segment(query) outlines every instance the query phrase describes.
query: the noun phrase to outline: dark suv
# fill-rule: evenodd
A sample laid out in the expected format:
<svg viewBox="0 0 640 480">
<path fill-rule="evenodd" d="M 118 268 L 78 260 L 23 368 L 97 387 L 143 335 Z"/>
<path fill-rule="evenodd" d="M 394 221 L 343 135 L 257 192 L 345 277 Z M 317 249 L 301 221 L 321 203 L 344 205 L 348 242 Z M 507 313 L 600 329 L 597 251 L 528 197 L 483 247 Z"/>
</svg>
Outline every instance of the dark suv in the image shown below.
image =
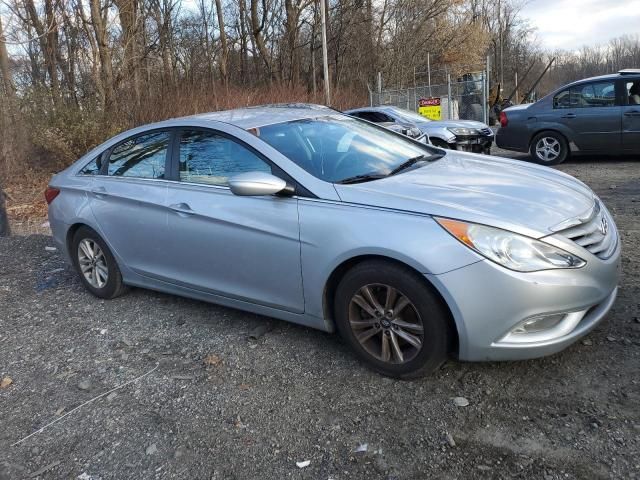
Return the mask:
<svg viewBox="0 0 640 480">
<path fill-rule="evenodd" d="M 496 136 L 496 145 L 502 149 L 529 152 L 535 161 L 542 164 L 553 165 L 563 162 L 571 152 L 619 154 L 626 153 L 640 153 L 640 69 L 627 69 L 617 73 L 578 81 L 558 89 L 535 103 L 515 106 L 506 109 L 500 113 L 500 127 Z"/>
</svg>

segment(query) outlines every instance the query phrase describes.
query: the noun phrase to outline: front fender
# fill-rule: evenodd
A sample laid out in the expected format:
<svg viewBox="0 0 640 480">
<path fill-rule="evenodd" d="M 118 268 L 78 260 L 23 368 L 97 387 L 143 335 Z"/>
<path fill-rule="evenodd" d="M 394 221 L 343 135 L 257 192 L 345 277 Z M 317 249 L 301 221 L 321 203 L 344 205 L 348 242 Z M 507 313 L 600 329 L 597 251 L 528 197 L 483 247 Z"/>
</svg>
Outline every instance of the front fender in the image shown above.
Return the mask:
<svg viewBox="0 0 640 480">
<path fill-rule="evenodd" d="M 432 217 L 386 209 L 318 200 L 300 199 L 299 206 L 302 274 L 304 283 L 305 313 L 324 318 L 324 305 L 323 298 L 326 285 L 335 269 L 352 258 L 370 255 L 389 258 L 402 263 L 423 274 L 440 274 L 483 260 L 480 256 L 461 244 L 439 226 Z"/>
</svg>

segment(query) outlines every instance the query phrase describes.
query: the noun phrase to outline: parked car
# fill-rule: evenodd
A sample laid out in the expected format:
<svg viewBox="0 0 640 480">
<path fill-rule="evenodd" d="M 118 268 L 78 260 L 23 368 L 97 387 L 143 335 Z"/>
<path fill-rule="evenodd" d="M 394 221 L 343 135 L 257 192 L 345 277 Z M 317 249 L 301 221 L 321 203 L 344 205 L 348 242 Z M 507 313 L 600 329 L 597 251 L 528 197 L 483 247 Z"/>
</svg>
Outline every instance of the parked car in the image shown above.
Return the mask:
<svg viewBox="0 0 640 480">
<path fill-rule="evenodd" d="M 122 133 L 99 146 L 53 178 L 46 192 L 53 238 L 75 268 L 84 286 L 97 297 L 108 299 L 121 295 L 129 285 L 205 300 L 331 332 L 338 331 L 354 352 L 375 370 L 394 377 L 413 377 L 436 369 L 451 353 L 459 359 L 476 361 L 525 359 L 558 352 L 588 332 L 603 318 L 614 302 L 617 289 L 620 248 L 615 223 L 604 205 L 587 186 L 562 172 L 516 161 L 445 150 L 425 145 L 369 123 L 317 105 L 269 106 L 203 114 L 151 124 Z"/>
<path fill-rule="evenodd" d="M 585 79 L 561 87 L 533 104 L 519 105 L 504 109 L 500 115 L 501 126 L 496 135 L 496 145 L 503 149 L 530 153 L 533 160 L 541 164 L 554 165 L 564 162 L 572 152 L 615 154 L 640 153 L 640 69 L 629 69 L 614 74 Z"/>
<path fill-rule="evenodd" d="M 427 135 L 433 145 L 441 148 L 489 154 L 494 135 L 492 129 L 484 123 L 468 120 L 457 120 L 437 121 L 431 120 L 417 113 L 394 106 L 365 107 L 346 111 L 343 113 L 375 123 L 386 123 L 393 122 L 412 125 Z"/>
</svg>

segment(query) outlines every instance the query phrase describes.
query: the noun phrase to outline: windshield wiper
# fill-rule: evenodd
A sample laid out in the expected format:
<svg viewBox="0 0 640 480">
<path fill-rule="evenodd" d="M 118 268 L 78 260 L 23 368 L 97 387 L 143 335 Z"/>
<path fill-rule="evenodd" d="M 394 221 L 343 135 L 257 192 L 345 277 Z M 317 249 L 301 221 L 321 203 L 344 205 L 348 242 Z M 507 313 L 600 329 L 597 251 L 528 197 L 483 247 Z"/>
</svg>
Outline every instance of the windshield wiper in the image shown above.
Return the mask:
<svg viewBox="0 0 640 480">
<path fill-rule="evenodd" d="M 361 174 L 346 178 L 335 183 L 344 184 L 350 184 L 359 183 L 384 178 L 388 175 L 369 173 L 371 174 Z"/>
<path fill-rule="evenodd" d="M 403 171 L 418 163 L 423 161 L 427 162 L 434 161 L 444 156 L 444 154 L 437 153 L 439 154 L 433 154 L 428 156 L 424 155 L 420 155 L 409 159 L 398 166 L 392 170 L 389 174 L 389 176 L 394 175 Z"/>
</svg>

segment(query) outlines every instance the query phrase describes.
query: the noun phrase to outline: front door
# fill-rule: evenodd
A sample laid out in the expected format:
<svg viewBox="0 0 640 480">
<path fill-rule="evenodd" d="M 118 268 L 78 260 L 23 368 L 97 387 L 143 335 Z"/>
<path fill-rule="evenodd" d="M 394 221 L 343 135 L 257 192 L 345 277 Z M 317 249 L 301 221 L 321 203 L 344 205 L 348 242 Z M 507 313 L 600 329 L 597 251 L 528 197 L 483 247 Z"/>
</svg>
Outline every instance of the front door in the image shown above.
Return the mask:
<svg viewBox="0 0 640 480">
<path fill-rule="evenodd" d="M 622 142 L 623 150 L 628 153 L 640 154 L 640 79 L 636 79 L 631 81 L 625 81 L 623 90 L 626 97 L 626 101 L 623 108 L 622 125 Z"/>
<path fill-rule="evenodd" d="M 271 164 L 253 150 L 224 134 L 204 129 L 185 130 L 181 132 L 177 154 L 178 168 L 168 192 L 167 204 L 169 209 L 167 241 L 170 249 L 165 262 L 168 267 L 167 280 L 183 286 L 227 297 L 299 313 L 304 311 L 300 257 L 298 210 L 297 199 L 289 197 L 265 196 L 247 197 L 234 195 L 227 185 L 228 178 L 239 173 L 253 171 L 272 172 Z"/>
<path fill-rule="evenodd" d="M 554 99 L 554 120 L 565 126 L 570 133 L 570 139 L 574 141 L 579 149 L 586 152 L 603 152 L 616 153 L 620 151 L 621 145 L 621 118 L 622 108 L 616 100 L 615 81 L 607 81 L 593 82 L 576 85 L 558 94 Z"/>
</svg>

